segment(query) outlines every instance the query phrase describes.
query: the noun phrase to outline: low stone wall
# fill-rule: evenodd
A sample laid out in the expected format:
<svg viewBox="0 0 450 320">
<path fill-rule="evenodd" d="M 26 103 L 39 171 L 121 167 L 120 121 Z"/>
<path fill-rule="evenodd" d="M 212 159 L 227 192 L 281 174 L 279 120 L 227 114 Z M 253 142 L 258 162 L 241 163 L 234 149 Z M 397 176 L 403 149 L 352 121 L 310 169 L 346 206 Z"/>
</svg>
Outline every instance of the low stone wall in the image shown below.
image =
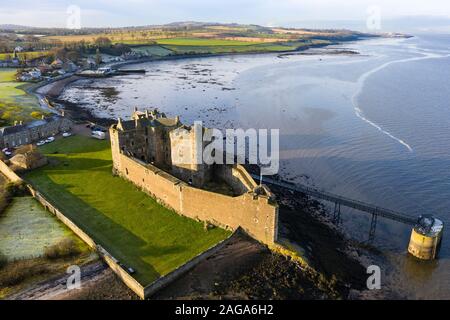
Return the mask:
<svg viewBox="0 0 450 320">
<path fill-rule="evenodd" d="M 125 284 L 128 287 L 138 295 L 142 299 L 146 298 L 144 287 L 136 280 L 125 270 L 119 265 L 117 260 L 107 252 L 104 248 L 99 245 L 96 246 L 97 251 L 106 263 L 119 277 Z"/>
<path fill-rule="evenodd" d="M 202 253 L 168 274 L 159 278 L 146 287 L 143 286 L 136 280 L 125 270 L 120 266 L 118 262 L 108 251 L 98 244 L 72 221 L 68 218 L 47 199 L 30 185 L 27 186 L 30 192 L 48 211 L 52 213 L 78 236 L 92 248 L 96 250 L 100 256 L 106 263 L 118 276 L 124 283 L 128 287 L 136 293 L 141 299 L 145 299 L 164 287 L 190 270 L 199 263 L 212 255 L 222 248 L 232 239 L 233 235 Z"/>
<path fill-rule="evenodd" d="M 119 265 L 114 257 L 100 245 L 99 245 L 87 234 L 72 221 L 67 217 L 48 200 L 30 185 L 27 185 L 28 189 L 35 199 L 41 203 L 48 211 L 52 213 L 62 222 L 87 244 L 92 248 L 97 251 L 100 256 L 128 287 L 136 293 L 141 299 L 145 299 L 144 287 L 140 284 Z"/>
<path fill-rule="evenodd" d="M 44 196 L 31 185 L 27 183 L 27 187 L 32 196 L 43 205 L 45 209 L 52 213 L 90 247 L 95 250 L 99 255 L 111 269 L 124 283 L 128 287 L 142 299 L 144 299 L 150 296 L 173 281 L 178 278 L 201 262 L 209 257 L 225 246 L 227 242 L 231 240 L 234 234 L 221 242 L 202 253 L 168 274 L 159 278 L 150 284 L 144 287 L 125 270 L 120 266 L 118 262 L 108 251 L 98 244 L 86 233 L 77 225 L 73 221 L 67 217 Z M 10 181 L 19 182 L 24 182 L 24 180 L 16 174 L 2 161 L 0 161 L 0 172 L 4 174 Z"/>
<path fill-rule="evenodd" d="M 41 194 L 30 185 L 28 184 L 27 186 L 32 196 L 43 205 L 46 210 L 52 213 L 62 222 L 68 227 L 80 238 L 87 244 L 95 250 L 97 245 L 94 240 L 81 229 L 73 222 L 68 218 L 58 209 L 49 201 Z"/>
<path fill-rule="evenodd" d="M 97 251 L 99 254 L 108 265 L 130 289 L 134 291 L 137 295 L 143 299 L 145 298 L 144 287 L 141 285 L 118 264 L 116 260 L 104 248 L 99 245 L 87 234 L 72 221 L 67 217 L 48 200 L 33 187 L 29 184 L 27 184 L 27 188 L 33 197 L 44 206 L 45 209 L 52 213 L 90 247 Z M 13 171 L 2 161 L 0 161 L 0 172 L 4 174 L 11 182 L 23 182 L 25 181 Z"/>
</svg>

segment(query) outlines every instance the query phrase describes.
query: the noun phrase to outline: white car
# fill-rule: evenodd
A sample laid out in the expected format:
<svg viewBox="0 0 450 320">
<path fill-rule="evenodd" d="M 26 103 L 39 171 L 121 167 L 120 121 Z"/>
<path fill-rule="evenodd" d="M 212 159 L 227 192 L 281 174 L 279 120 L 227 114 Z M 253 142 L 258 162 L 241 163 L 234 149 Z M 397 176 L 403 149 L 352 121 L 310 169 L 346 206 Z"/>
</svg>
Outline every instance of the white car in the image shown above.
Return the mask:
<svg viewBox="0 0 450 320">
<path fill-rule="evenodd" d="M 47 142 L 43 140 L 40 141 L 36 143 L 37 146 L 41 146 L 45 144 Z"/>
<path fill-rule="evenodd" d="M 56 139 L 53 137 L 48 137 L 45 141 L 46 143 L 50 143 L 54 141 Z"/>
<path fill-rule="evenodd" d="M 12 155 L 12 152 L 8 151 L 4 151 L 4 153 L 7 157 L 8 156 Z"/>
<path fill-rule="evenodd" d="M 69 132 L 65 132 L 61 135 L 64 137 L 69 137 L 73 134 Z"/>
<path fill-rule="evenodd" d="M 101 140 L 105 140 L 106 136 L 106 134 L 104 132 L 100 131 L 92 131 L 91 136 L 91 137 Z"/>
</svg>

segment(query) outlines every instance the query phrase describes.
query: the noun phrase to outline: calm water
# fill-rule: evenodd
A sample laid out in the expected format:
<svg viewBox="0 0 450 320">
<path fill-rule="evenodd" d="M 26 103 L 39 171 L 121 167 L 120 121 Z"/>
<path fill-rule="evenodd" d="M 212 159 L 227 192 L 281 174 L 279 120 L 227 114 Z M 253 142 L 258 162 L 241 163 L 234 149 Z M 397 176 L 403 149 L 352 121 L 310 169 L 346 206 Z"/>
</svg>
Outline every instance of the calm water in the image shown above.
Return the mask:
<svg viewBox="0 0 450 320">
<path fill-rule="evenodd" d="M 329 191 L 404 212 L 412 216 L 427 213 L 436 214 L 449 225 L 450 219 L 450 36 L 428 35 L 407 39 L 393 39 L 371 40 L 348 44 L 344 47 L 359 50 L 362 55 L 295 55 L 282 57 L 271 55 L 221 57 L 152 63 L 136 66 L 147 70 L 147 75 L 135 75 L 75 83 L 62 94 L 64 99 L 79 103 L 92 110 L 99 116 L 112 117 L 129 117 L 134 106 L 157 107 L 171 115 L 180 114 L 186 124 L 201 118 L 206 125 L 221 128 L 229 127 L 280 128 L 281 173 L 284 178 L 311 184 Z M 450 234 L 445 235 L 440 259 L 430 263 L 420 263 L 408 257 L 405 252 L 411 229 L 397 223 L 381 221 L 378 225 L 375 244 L 383 253 L 386 264 L 384 281 L 388 281 L 410 298 L 450 298 Z M 358 239 L 363 240 L 368 236 L 369 220 L 367 216 L 344 210 L 342 226 Z"/>
</svg>

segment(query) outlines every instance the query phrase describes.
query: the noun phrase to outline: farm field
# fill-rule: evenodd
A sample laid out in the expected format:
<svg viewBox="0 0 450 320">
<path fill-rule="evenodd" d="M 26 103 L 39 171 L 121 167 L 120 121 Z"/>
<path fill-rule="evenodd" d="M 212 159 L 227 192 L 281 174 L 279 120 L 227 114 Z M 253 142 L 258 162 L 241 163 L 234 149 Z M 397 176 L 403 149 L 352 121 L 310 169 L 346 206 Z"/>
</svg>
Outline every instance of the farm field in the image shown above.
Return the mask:
<svg viewBox="0 0 450 320">
<path fill-rule="evenodd" d="M 32 112 L 42 112 L 36 97 L 27 93 L 23 90 L 23 86 L 28 84 L 15 81 L 16 69 L 0 69 L 0 125 L 12 125 L 16 120 L 20 121 L 21 120 L 25 122 L 30 121 L 35 119 L 32 114 Z"/>
<path fill-rule="evenodd" d="M 45 248 L 56 244 L 62 240 L 68 238 L 74 241 L 81 252 L 89 250 L 88 246 L 80 239 L 69 229 L 48 212 L 31 196 L 25 197 L 16 197 L 4 212 L 0 215 L 0 251 L 6 258 L 11 260 L 28 259 L 43 256 Z"/>
<path fill-rule="evenodd" d="M 73 265 L 82 266 L 95 261 L 99 258 L 90 248 L 69 229 L 41 206 L 32 196 L 19 196 L 12 199 L 7 208 L 0 211 L 0 300 L 48 279 L 65 274 L 68 266 Z M 0 188 L 5 188 L 6 180 L 1 177 Z"/>
<path fill-rule="evenodd" d="M 293 51 L 306 46 L 321 44 L 329 44 L 331 41 L 323 40 L 301 41 L 269 42 L 250 42 L 234 40 L 214 39 L 202 39 L 188 38 L 184 39 L 180 38 L 174 38 L 172 39 L 168 39 L 158 40 L 157 43 L 166 48 L 178 54 L 195 53 L 242 53 L 265 52 L 276 52 Z"/>
<path fill-rule="evenodd" d="M 168 273 L 229 236 L 230 232 L 217 228 L 206 231 L 202 223 L 180 216 L 174 212 L 161 206 L 153 199 L 138 189 L 131 183 L 112 175 L 112 162 L 109 141 L 101 141 L 81 136 L 75 136 L 65 139 L 60 139 L 39 149 L 49 157 L 50 164 L 26 174 L 25 179 L 29 181 L 80 227 L 126 266 L 136 270 L 134 277 L 143 285 L 148 285 L 159 277 Z"/>
<path fill-rule="evenodd" d="M 250 44 L 247 42 L 235 40 L 216 39 L 206 38 L 170 38 L 168 39 L 164 39 L 156 40 L 157 43 L 163 45 L 169 45 L 190 46 L 246 46 Z M 259 44 L 254 42 L 251 44 Z"/>
<path fill-rule="evenodd" d="M 164 56 L 170 54 L 201 54 L 210 53 L 214 54 L 223 53 L 249 53 L 272 52 L 294 51 L 298 48 L 321 42 L 330 43 L 330 40 L 314 39 L 313 37 L 314 33 L 310 32 L 305 35 L 303 34 L 298 35 L 294 34 L 277 32 L 275 33 L 259 33 L 243 28 L 237 28 L 235 35 L 228 32 L 233 30 L 223 29 L 206 28 L 187 32 L 144 31 L 81 35 L 61 36 L 52 36 L 44 38 L 53 41 L 57 40 L 66 43 L 81 41 L 92 43 L 99 37 L 106 37 L 110 39 L 113 44 L 121 43 L 132 46 L 133 51 L 149 53 L 156 56 Z"/>
<path fill-rule="evenodd" d="M 173 51 L 158 45 L 151 45 L 147 46 L 144 46 L 132 47 L 132 50 L 136 52 L 145 53 L 150 55 L 161 56 L 166 56 L 173 53 Z"/>
<path fill-rule="evenodd" d="M 35 51 L 31 52 L 21 52 L 17 53 L 18 57 L 20 60 L 29 59 L 33 59 L 47 56 L 50 53 L 47 51 Z M 0 53 L 0 60 L 6 60 L 7 58 L 11 58 L 13 57 L 13 53 Z"/>
</svg>

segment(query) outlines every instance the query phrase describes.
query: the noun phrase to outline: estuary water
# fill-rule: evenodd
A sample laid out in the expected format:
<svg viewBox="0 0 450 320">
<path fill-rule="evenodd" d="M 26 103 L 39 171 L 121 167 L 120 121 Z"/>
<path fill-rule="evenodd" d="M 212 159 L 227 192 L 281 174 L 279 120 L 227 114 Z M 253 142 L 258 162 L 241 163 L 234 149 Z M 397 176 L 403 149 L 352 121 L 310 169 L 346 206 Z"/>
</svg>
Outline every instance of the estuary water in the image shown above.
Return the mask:
<svg viewBox="0 0 450 320">
<path fill-rule="evenodd" d="M 146 69 L 146 75 L 132 75 L 94 80 L 81 80 L 70 85 L 60 98 L 79 104 L 101 117 L 129 117 L 134 107 L 156 107 L 170 115 L 181 115 L 182 122 L 191 123 L 195 120 L 202 120 L 206 126 L 220 128 L 280 128 L 281 174 L 285 179 L 309 184 L 328 191 L 403 212 L 414 217 L 423 214 L 434 214 L 450 226 L 450 35 L 419 35 L 409 39 L 371 39 L 323 49 L 311 50 L 307 54 L 283 55 L 274 54 L 229 56 L 154 62 L 131 66 Z M 382 260 L 372 262 L 382 264 L 383 274 L 382 283 L 390 283 L 404 296 L 410 298 L 450 298 L 450 232 L 444 235 L 440 258 L 433 262 L 419 262 L 406 255 L 411 227 L 379 218 L 374 245 L 381 251 Z M 368 215 L 342 209 L 343 228 L 356 239 L 363 241 L 367 239 L 370 222 Z M 361 54 L 325 54 L 337 48 L 355 50 Z"/>
</svg>

